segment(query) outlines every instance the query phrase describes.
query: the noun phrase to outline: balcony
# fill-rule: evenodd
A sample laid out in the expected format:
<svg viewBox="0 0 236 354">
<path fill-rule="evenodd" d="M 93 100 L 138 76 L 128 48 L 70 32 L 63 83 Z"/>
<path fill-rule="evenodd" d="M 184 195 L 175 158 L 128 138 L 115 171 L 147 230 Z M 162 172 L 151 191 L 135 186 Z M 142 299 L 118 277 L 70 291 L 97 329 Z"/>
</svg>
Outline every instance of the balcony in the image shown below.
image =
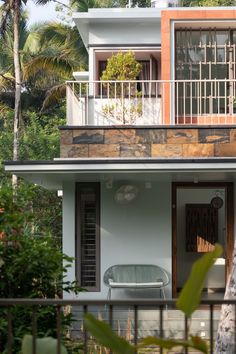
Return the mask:
<svg viewBox="0 0 236 354">
<path fill-rule="evenodd" d="M 236 80 L 215 80 L 172 80 L 168 81 L 152 80 L 122 81 L 71 81 L 67 82 L 67 125 L 74 126 L 102 126 L 123 125 L 150 126 L 173 125 L 228 125 L 236 124 Z"/>
</svg>

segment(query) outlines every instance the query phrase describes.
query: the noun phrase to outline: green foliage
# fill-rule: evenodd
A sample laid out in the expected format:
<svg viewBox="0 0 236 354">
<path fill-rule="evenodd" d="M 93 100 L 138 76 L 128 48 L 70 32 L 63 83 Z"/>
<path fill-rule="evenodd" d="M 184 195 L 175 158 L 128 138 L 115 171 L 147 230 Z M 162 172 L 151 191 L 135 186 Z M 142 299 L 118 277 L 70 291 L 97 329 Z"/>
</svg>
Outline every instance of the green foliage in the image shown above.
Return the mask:
<svg viewBox="0 0 236 354">
<path fill-rule="evenodd" d="M 5 208 L 6 212 L 4 215 L 8 227 L 13 228 L 12 223 L 9 223 L 9 218 L 17 224 L 20 218 L 26 217 L 23 228 L 31 229 L 31 234 L 40 235 L 51 234 L 59 240 L 61 237 L 61 198 L 58 198 L 55 191 L 49 191 L 42 188 L 23 181 L 19 184 L 17 196 L 13 199 L 10 176 L 4 173 L 3 166 L 1 166 L 1 162 L 12 159 L 13 139 L 12 127 L 13 123 L 13 112 L 8 112 L 0 121 L 0 143 L 1 147 L 0 152 L 0 208 Z M 28 111 L 23 113 L 23 124 L 21 129 L 20 150 L 20 159 L 25 160 L 50 160 L 59 155 L 59 132 L 58 125 L 64 125 L 65 110 L 62 106 L 61 108 L 54 109 L 53 114 L 37 114 L 34 112 Z M 0 225 L 0 230 L 3 226 L 4 225 Z M 18 210 L 18 216 L 15 215 Z M 11 215 L 7 216 L 9 212 Z"/>
<path fill-rule="evenodd" d="M 151 5 L 151 1 L 149 0 L 135 0 L 131 1 L 132 8 L 133 7 L 137 7 L 136 6 L 143 8 L 150 7 Z M 126 0 L 117 0 L 116 2 L 116 6 L 119 7 L 126 7 L 128 3 L 128 1 Z"/>
<path fill-rule="evenodd" d="M 211 7 L 228 6 L 235 6 L 235 0 L 183 0 L 183 6 L 186 7 Z"/>
<path fill-rule="evenodd" d="M 89 8 L 110 8 L 119 7 L 124 8 L 127 6 L 128 2 L 127 0 L 71 0 L 70 3 L 71 8 L 75 11 L 83 12 L 87 12 Z M 150 7 L 151 5 L 151 1 L 149 0 L 134 0 L 131 2 L 131 6 L 134 7 L 138 6 L 139 7 Z"/>
<path fill-rule="evenodd" d="M 14 198 L 12 188 L 6 186 L 0 188 L 0 236 L 11 236 L 15 235 L 15 236 L 20 234 L 27 228 L 27 224 L 29 225 L 32 218 L 32 214 L 29 210 L 25 204 L 25 195 L 23 189 Z M 28 197 L 30 193 L 29 190 Z"/>
<path fill-rule="evenodd" d="M 104 116 L 121 121 L 123 123 L 133 124 L 137 118 L 142 115 L 143 110 L 141 96 L 141 92 L 138 92 L 135 83 L 124 82 L 120 83 L 112 83 L 103 83 L 104 89 L 107 93 L 109 97 L 108 103 L 104 105 L 102 109 Z M 124 53 L 120 52 L 108 59 L 106 68 L 102 74 L 101 80 L 108 81 L 123 81 L 136 80 L 141 70 L 141 64 L 136 60 L 133 52 Z"/>
<path fill-rule="evenodd" d="M 50 160 L 59 155 L 59 150 L 60 134 L 58 126 L 65 124 L 65 107 L 63 106 L 55 109 L 49 113 L 40 114 L 33 111 L 29 111 L 23 112 L 22 121 L 20 143 L 20 160 Z M 12 160 L 13 138 L 13 111 L 7 110 L 0 118 L 0 143 L 1 147 L 0 152 L 0 162 L 6 160 Z"/>
<path fill-rule="evenodd" d="M 101 345 L 110 348 L 114 353 L 121 354 L 134 354 L 135 352 L 135 347 L 130 344 L 129 343 L 129 342 L 115 334 L 108 324 L 99 320 L 97 320 L 94 316 L 90 314 L 86 314 L 85 319 L 85 325 L 90 332 L 96 339 Z"/>
<path fill-rule="evenodd" d="M 67 271 L 67 265 L 63 267 L 63 262 L 69 265 L 73 259 L 61 253 L 57 246 L 51 237 L 42 237 L 38 238 L 25 235 L 11 236 L 7 235 L 1 239 L 0 248 L 0 258 L 1 262 L 0 275 L 0 298 L 54 298 L 60 296 L 63 288 L 69 291 L 73 289 L 73 284 L 64 281 L 64 275 Z"/>
<path fill-rule="evenodd" d="M 36 341 L 36 350 L 37 354 L 56 354 L 58 353 L 57 340 L 51 337 L 47 337 L 45 338 L 37 338 Z M 22 346 L 22 354 L 32 354 L 33 352 L 33 344 L 32 346 L 33 341 L 33 337 L 31 335 L 27 335 L 23 337 Z M 67 354 L 67 349 L 62 344 L 60 350 L 61 354 Z"/>
<path fill-rule="evenodd" d="M 186 316 L 190 317 L 192 313 L 196 310 L 199 304 L 203 288 L 206 275 L 214 263 L 216 258 L 220 257 L 222 253 L 223 249 L 220 245 L 216 244 L 213 252 L 204 254 L 201 258 L 194 263 L 189 277 L 186 283 L 181 292 L 177 302 L 177 306 L 180 310 L 184 312 Z"/>
<path fill-rule="evenodd" d="M 101 80 L 107 81 L 116 80 L 114 81 L 131 80 L 136 80 L 136 79 L 139 74 L 141 70 L 141 65 L 135 58 L 135 57 L 134 53 L 130 51 L 126 53 L 120 52 L 116 54 L 112 55 L 112 57 L 108 59 L 106 68 L 103 72 L 101 78 Z"/>
<path fill-rule="evenodd" d="M 59 110 L 55 111 L 55 115 L 49 114 L 40 115 L 34 112 L 27 112 L 24 117 L 25 125 L 22 130 L 20 142 L 20 155 L 21 159 L 26 160 L 51 160 L 57 156 L 59 156 L 59 150 L 60 134 L 58 126 L 64 124 L 65 114 L 64 109 L 60 111 Z"/>
<path fill-rule="evenodd" d="M 0 297 L 5 298 L 56 298 L 61 297 L 62 291 L 78 293 L 79 289 L 75 282 L 70 282 L 65 280 L 65 275 L 73 259 L 63 254 L 51 237 L 33 237 L 23 234 L 16 236 L 7 236 L 3 237 L 0 243 Z M 32 308 L 29 306 L 15 306 L 10 309 L 11 315 L 14 320 L 12 332 L 14 353 L 18 352 L 20 346 L 21 340 L 25 334 L 32 333 Z M 56 308 L 52 306 L 37 306 L 37 333 L 39 337 L 52 336 L 56 337 Z M 6 319 L 7 317 L 7 309 L 1 307 L 0 312 L 0 317 L 4 320 L 0 322 L 0 352 L 3 352 L 6 347 L 8 328 Z M 65 314 L 61 312 L 61 321 L 63 330 L 71 324 L 72 317 L 70 312 Z"/>
<path fill-rule="evenodd" d="M 202 353 L 207 354 L 208 352 L 208 345 L 203 339 L 198 336 L 192 336 L 191 334 L 187 340 L 166 339 L 153 337 L 148 337 L 144 339 L 138 344 L 138 348 L 130 344 L 126 340 L 121 338 L 114 333 L 108 324 L 98 320 L 90 314 L 85 314 L 85 324 L 87 328 L 100 345 L 110 348 L 115 354 L 124 354 L 122 353 L 132 354 L 138 350 L 136 349 L 142 349 L 151 346 L 157 346 L 169 350 L 175 348 L 186 348 L 184 349 L 192 348 Z M 201 294 L 206 276 L 211 267 L 214 263 L 215 259 L 219 257 L 222 252 L 222 248 L 220 245 L 216 244 L 213 252 L 206 254 L 193 264 L 191 273 L 183 289 L 177 302 L 177 307 L 184 312 L 186 316 L 191 316 L 194 310 L 199 306 Z"/>
<path fill-rule="evenodd" d="M 61 198 L 57 197 L 56 192 L 48 191 L 44 189 L 25 182 L 21 182 L 18 188 L 17 195 L 13 195 L 13 193 L 10 179 L 8 179 L 3 175 L 0 185 L 0 235 L 3 233 L 9 236 L 25 233 L 29 233 L 33 236 L 52 235 L 59 245 L 61 244 L 62 221 Z"/>
<path fill-rule="evenodd" d="M 206 341 L 205 341 L 201 338 L 197 336 L 190 336 L 189 340 L 181 340 L 165 339 L 153 337 L 148 337 L 145 339 L 143 339 L 139 345 L 139 348 L 143 348 L 149 346 L 158 346 L 164 349 L 170 350 L 171 349 L 180 347 L 183 348 L 192 348 L 197 350 L 202 353 L 207 354 L 208 352 L 208 347 Z"/>
</svg>

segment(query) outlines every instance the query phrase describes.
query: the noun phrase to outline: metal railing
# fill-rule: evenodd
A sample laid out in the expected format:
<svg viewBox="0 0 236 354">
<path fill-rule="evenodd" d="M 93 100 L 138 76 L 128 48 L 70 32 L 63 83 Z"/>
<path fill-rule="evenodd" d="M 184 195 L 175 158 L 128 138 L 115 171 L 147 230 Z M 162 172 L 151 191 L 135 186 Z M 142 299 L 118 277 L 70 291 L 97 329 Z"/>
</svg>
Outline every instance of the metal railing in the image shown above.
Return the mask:
<svg viewBox="0 0 236 354">
<path fill-rule="evenodd" d="M 67 82 L 67 125 L 73 125 L 152 125 L 175 124 L 236 124 L 236 80 L 223 79 L 205 80 L 144 80 L 122 81 L 71 81 Z"/>
<path fill-rule="evenodd" d="M 50 308 L 50 314 L 55 314 L 54 321 L 50 321 L 57 343 L 57 354 L 61 354 L 61 344 L 70 345 L 71 350 L 72 344 L 80 348 L 79 353 L 100 353 L 98 344 L 96 342 L 87 331 L 84 325 L 83 318 L 85 313 L 89 312 L 93 313 L 96 317 L 108 322 L 114 331 L 127 339 L 134 344 L 138 344 L 139 340 L 149 335 L 156 336 L 160 338 L 172 338 L 187 339 L 189 334 L 198 334 L 206 340 L 209 346 L 209 353 L 214 354 L 214 343 L 216 336 L 220 311 L 219 305 L 230 305 L 235 315 L 236 301 L 230 300 L 202 300 L 200 308 L 194 313 L 191 319 L 187 318 L 177 309 L 175 300 L 117 300 L 104 301 L 100 300 L 95 301 L 47 299 L 48 300 L 36 299 L 0 299 L 0 309 L 1 317 L 5 322 L 0 322 L 1 351 L 8 354 L 16 353 L 15 338 L 19 343 L 19 328 L 16 328 L 19 319 L 17 309 L 22 308 L 29 310 L 31 319 L 27 325 L 26 334 L 31 333 L 33 337 L 32 342 L 32 353 L 36 354 L 37 338 L 42 336 L 43 330 L 42 323 L 39 332 L 39 323 L 42 319 L 42 310 Z M 74 320 L 70 326 L 64 324 L 62 314 L 68 311 L 68 306 L 74 317 Z M 163 353 L 162 348 L 152 348 L 152 353 Z M 191 353 L 191 350 L 186 349 L 184 353 Z M 234 316 L 234 329 L 236 324 Z M 48 317 L 43 323 L 47 323 Z M 20 326 L 24 326 L 22 321 Z"/>
</svg>

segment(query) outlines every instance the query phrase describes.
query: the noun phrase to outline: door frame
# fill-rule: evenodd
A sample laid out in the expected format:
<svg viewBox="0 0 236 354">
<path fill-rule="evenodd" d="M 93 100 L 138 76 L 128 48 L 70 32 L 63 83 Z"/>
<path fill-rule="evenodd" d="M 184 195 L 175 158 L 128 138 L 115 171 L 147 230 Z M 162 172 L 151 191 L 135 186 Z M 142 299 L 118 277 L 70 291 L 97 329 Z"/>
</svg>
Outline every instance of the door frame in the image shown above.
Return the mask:
<svg viewBox="0 0 236 354">
<path fill-rule="evenodd" d="M 172 297 L 175 298 L 177 297 L 177 210 L 176 206 L 177 198 L 177 189 L 180 188 L 186 189 L 201 188 L 225 188 L 226 210 L 226 280 L 230 273 L 232 262 L 232 254 L 234 246 L 234 182 L 200 182 L 196 183 L 192 182 L 172 182 Z"/>
</svg>

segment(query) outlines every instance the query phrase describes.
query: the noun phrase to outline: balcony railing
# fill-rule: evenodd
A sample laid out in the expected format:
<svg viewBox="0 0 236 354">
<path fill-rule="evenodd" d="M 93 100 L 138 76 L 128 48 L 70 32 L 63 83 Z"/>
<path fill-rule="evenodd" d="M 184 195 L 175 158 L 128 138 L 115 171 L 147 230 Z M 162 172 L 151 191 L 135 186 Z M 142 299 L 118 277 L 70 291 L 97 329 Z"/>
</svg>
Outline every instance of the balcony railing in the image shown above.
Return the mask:
<svg viewBox="0 0 236 354">
<path fill-rule="evenodd" d="M 117 81 L 75 81 L 67 82 L 67 125 L 94 125 L 98 126 L 103 125 L 154 125 L 205 124 L 209 125 L 214 124 L 236 124 L 236 80 L 181 80 L 159 81 L 155 80 Z"/>
<path fill-rule="evenodd" d="M 176 305 L 174 300 L 121 300 L 99 301 L 63 300 L 15 299 L 0 299 L 0 308 L 2 321 L 0 328 L 0 340 L 1 351 L 8 353 L 16 353 L 16 345 L 23 338 L 19 338 L 19 327 L 16 328 L 18 309 L 28 309 L 31 315 L 31 320 L 27 324 L 26 334 L 30 334 L 33 336 L 32 345 L 32 353 L 36 354 L 36 338 L 41 337 L 45 332 L 42 324 L 47 325 L 47 318 L 42 321 L 44 309 L 50 309 L 50 323 L 57 339 L 57 354 L 61 352 L 61 343 L 69 345 L 71 350 L 73 346 L 80 347 L 79 353 L 100 353 L 98 345 L 85 328 L 83 320 L 85 313 L 89 312 L 93 313 L 96 317 L 109 323 L 113 330 L 131 342 L 136 344 L 143 338 L 150 335 L 165 338 L 186 339 L 190 334 L 199 336 L 205 339 L 209 346 L 209 353 L 214 354 L 214 344 L 216 337 L 221 308 L 219 305 L 230 305 L 233 313 L 235 316 L 236 300 L 203 300 L 199 309 L 194 312 L 191 319 L 187 318 L 178 310 L 176 310 Z M 65 326 L 62 319 L 62 311 L 71 311 L 74 319 L 71 326 Z M 152 348 L 152 353 L 163 353 L 162 349 L 158 347 Z M 186 349 L 184 353 L 192 353 L 191 350 Z M 236 320 L 234 319 L 234 329 Z M 231 352 L 236 352 L 236 348 Z"/>
</svg>

